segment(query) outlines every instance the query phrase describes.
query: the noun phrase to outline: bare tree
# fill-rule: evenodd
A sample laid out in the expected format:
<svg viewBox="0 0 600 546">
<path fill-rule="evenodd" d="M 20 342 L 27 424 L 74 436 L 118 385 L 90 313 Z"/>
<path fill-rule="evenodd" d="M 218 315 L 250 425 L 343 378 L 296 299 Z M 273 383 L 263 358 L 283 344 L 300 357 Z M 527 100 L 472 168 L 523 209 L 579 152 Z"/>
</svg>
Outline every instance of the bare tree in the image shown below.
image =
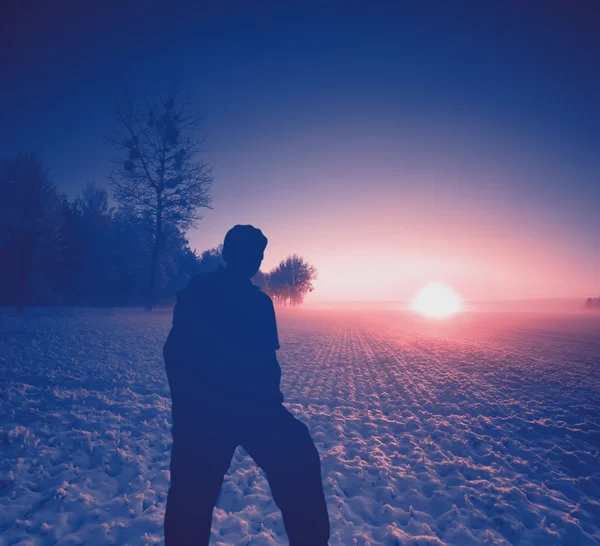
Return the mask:
<svg viewBox="0 0 600 546">
<path fill-rule="evenodd" d="M 11 245 L 16 251 L 18 266 L 17 310 L 23 312 L 27 297 L 28 282 L 32 265 L 41 254 L 52 252 L 53 243 L 58 243 L 60 238 L 60 197 L 41 160 L 34 154 L 19 154 L 12 159 L 3 163 L 0 173 L 0 228 L 8 234 Z"/>
<path fill-rule="evenodd" d="M 144 216 L 151 215 L 154 219 L 152 252 L 149 273 L 147 309 L 151 310 L 154 302 L 156 274 L 165 226 L 171 225 L 184 232 L 195 225 L 201 218 L 198 209 L 211 207 L 212 201 L 210 193 L 213 179 L 211 168 L 199 160 L 204 140 L 197 133 L 203 121 L 203 116 L 193 111 L 189 101 L 180 99 L 178 92 L 174 91 L 155 103 L 148 102 L 144 109 L 136 110 L 129 100 L 125 107 L 117 106 L 118 132 L 108 140 L 120 154 L 116 162 L 118 168 L 110 173 L 109 180 L 117 201 Z"/>
</svg>

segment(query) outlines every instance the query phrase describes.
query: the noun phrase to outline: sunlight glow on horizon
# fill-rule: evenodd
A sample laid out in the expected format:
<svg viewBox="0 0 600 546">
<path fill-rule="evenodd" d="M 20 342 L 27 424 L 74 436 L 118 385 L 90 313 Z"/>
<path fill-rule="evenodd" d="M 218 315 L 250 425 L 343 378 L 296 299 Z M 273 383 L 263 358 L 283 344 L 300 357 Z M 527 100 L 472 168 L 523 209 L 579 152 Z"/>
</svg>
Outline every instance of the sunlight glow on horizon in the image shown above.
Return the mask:
<svg viewBox="0 0 600 546">
<path fill-rule="evenodd" d="M 490 299 L 510 299 L 580 297 L 595 292 L 598 258 L 592 253 L 582 258 L 582 245 L 589 249 L 588 239 L 575 221 L 576 213 L 565 205 L 559 218 L 550 207 L 543 207 L 538 194 L 537 204 L 523 190 L 518 196 L 508 191 L 500 198 L 502 185 L 499 179 L 480 186 L 475 181 L 484 171 L 483 167 L 462 174 L 463 192 L 458 192 L 455 178 L 441 178 L 424 168 L 418 178 L 389 163 L 386 168 L 397 174 L 395 186 L 390 176 L 382 177 L 381 192 L 374 192 L 362 182 L 362 174 L 349 175 L 343 180 L 354 188 L 352 192 L 342 192 L 336 178 L 325 174 L 318 176 L 319 184 L 314 191 L 306 191 L 302 176 L 289 176 L 287 185 L 279 184 L 277 191 L 260 186 L 253 196 L 241 194 L 225 213 L 208 211 L 197 231 L 190 234 L 190 242 L 199 252 L 218 245 L 227 231 L 234 223 L 251 224 L 260 228 L 269 240 L 262 268 L 267 273 L 289 254 L 297 253 L 317 268 L 319 276 L 314 284 L 315 291 L 307 295 L 307 301 L 327 300 L 412 301 L 415 295 L 430 279 L 441 279 L 459 293 L 464 301 L 482 301 Z M 517 171 L 528 172 L 523 163 L 510 168 L 506 165 L 495 175 L 500 179 L 518 180 L 527 186 L 526 177 L 520 177 Z M 224 186 L 219 200 L 226 202 L 228 195 Z M 325 170 L 329 162 L 323 161 L 318 164 Z M 282 206 L 282 202 L 294 203 L 293 207 Z M 281 164 L 277 173 L 285 169 Z"/>
<path fill-rule="evenodd" d="M 433 318 L 445 318 L 455 314 L 462 309 L 460 299 L 456 293 L 449 287 L 445 284 L 436 282 L 426 285 L 417 295 L 411 308 L 418 313 Z"/>
</svg>

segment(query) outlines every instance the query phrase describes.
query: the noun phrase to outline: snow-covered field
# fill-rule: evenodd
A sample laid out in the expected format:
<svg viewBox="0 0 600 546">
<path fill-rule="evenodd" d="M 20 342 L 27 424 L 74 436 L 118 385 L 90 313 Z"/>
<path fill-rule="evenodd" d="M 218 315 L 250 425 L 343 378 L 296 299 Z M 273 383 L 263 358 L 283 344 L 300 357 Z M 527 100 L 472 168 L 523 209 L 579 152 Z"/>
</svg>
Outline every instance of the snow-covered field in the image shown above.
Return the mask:
<svg viewBox="0 0 600 546">
<path fill-rule="evenodd" d="M 395 312 L 372 313 L 305 311 L 280 313 L 281 361 L 286 404 L 308 425 L 319 448 L 332 527 L 331 545 L 379 545 L 556 544 L 580 546 L 600 543 L 600 315 L 546 315 L 464 314 L 442 323 Z M 145 313 L 136 311 L 29 310 L 23 318 L 6 309 L 0 315 L 0 545 L 161 544 L 164 509 L 169 479 L 170 424 L 168 391 L 160 351 L 170 324 L 170 312 Z M 215 511 L 212 545 L 260 545 L 287 544 L 278 509 L 271 499 L 266 480 L 247 455 L 238 449 Z"/>
</svg>

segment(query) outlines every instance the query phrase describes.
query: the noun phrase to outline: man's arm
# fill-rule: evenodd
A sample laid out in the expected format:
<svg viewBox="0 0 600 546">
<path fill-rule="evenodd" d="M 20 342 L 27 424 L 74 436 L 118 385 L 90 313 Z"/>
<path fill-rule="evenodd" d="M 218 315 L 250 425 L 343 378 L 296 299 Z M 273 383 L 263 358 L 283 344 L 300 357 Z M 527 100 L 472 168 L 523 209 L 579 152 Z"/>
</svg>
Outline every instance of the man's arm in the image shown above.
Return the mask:
<svg viewBox="0 0 600 546">
<path fill-rule="evenodd" d="M 177 392 L 184 392 L 197 396 L 199 387 L 206 387 L 210 384 L 215 373 L 216 353 L 214 325 L 214 316 L 208 315 L 207 310 L 211 308 L 211 303 L 205 296 L 205 292 L 200 284 L 203 280 L 198 276 L 193 278 L 187 288 L 179 292 L 173 315 L 173 322 L 171 330 L 163 349 L 164 361 L 172 396 Z"/>
<path fill-rule="evenodd" d="M 165 363 L 165 368 L 171 392 L 171 394 L 183 386 L 185 379 L 181 373 L 185 373 L 186 363 L 186 357 L 189 353 L 189 322 L 188 301 L 179 293 L 173 314 L 172 326 L 163 348 L 163 355 Z"/>
<path fill-rule="evenodd" d="M 265 330 L 266 334 L 265 351 L 265 366 L 268 371 L 267 383 L 266 388 L 271 392 L 275 392 L 280 393 L 281 368 L 278 362 L 276 351 L 280 349 L 274 304 L 269 296 L 268 301 L 267 310 L 265 316 Z M 283 396 L 281 395 L 281 401 L 283 401 Z"/>
<path fill-rule="evenodd" d="M 274 306 L 272 299 L 268 297 L 269 304 L 266 319 L 266 329 L 268 337 L 267 345 L 275 351 L 279 350 L 280 348 L 276 318 Z"/>
</svg>

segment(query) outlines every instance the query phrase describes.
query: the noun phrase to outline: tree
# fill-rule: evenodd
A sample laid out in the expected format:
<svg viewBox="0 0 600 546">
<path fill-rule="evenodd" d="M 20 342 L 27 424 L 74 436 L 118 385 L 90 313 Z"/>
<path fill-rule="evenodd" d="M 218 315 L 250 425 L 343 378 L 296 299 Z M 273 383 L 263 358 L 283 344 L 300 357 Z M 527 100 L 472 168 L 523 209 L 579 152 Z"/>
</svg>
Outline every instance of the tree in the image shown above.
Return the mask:
<svg viewBox="0 0 600 546">
<path fill-rule="evenodd" d="M 271 295 L 276 303 L 280 305 L 298 305 L 302 303 L 306 294 L 314 290 L 312 282 L 316 279 L 318 274 L 316 268 L 308 263 L 301 257 L 295 254 L 281 261 L 279 265 L 267 274 L 266 282 L 267 290 Z"/>
<path fill-rule="evenodd" d="M 169 226 L 165 231 L 163 241 L 163 249 L 157 273 L 157 280 L 159 289 L 157 293 L 160 301 L 169 300 L 172 295 L 176 294 L 186 286 L 191 276 L 197 272 L 199 264 L 199 260 L 194 251 L 189 247 L 189 243 L 184 234 L 173 226 Z"/>
<path fill-rule="evenodd" d="M 222 257 L 222 252 L 223 244 L 218 245 L 218 246 L 202 252 L 198 259 L 197 273 L 211 272 L 217 270 L 218 266 L 224 267 L 225 263 Z"/>
<path fill-rule="evenodd" d="M 147 291 L 143 287 L 147 279 L 148 267 L 153 246 L 152 218 L 145 218 L 126 206 L 120 206 L 113 216 L 110 247 L 111 263 L 115 274 L 111 280 L 112 288 L 112 296 L 117 305 L 137 305 L 147 302 Z"/>
<path fill-rule="evenodd" d="M 90 182 L 85 187 L 81 195 L 75 199 L 66 213 L 63 228 L 66 245 L 63 258 L 65 263 L 64 272 L 68 284 L 63 286 L 67 301 L 75 301 L 80 304 L 97 305 L 105 303 L 108 297 L 110 280 L 113 274 L 111 260 L 111 235 L 114 210 L 109 205 L 107 191 Z"/>
<path fill-rule="evenodd" d="M 591 297 L 587 298 L 585 303 L 584 306 L 585 307 L 589 309 L 600 309 L 600 297 Z"/>
<path fill-rule="evenodd" d="M 222 257 L 223 244 L 219 244 L 218 246 L 202 252 L 198 258 L 197 256 L 197 264 L 195 270 L 196 273 L 212 272 L 218 269 L 218 267 L 225 267 L 225 262 Z M 252 283 L 264 290 L 267 291 L 267 275 L 259 269 L 251 279 Z"/>
<path fill-rule="evenodd" d="M 109 141 L 119 153 L 119 157 L 115 162 L 119 167 L 108 175 L 116 200 L 139 214 L 153 217 L 153 245 L 149 269 L 148 288 L 146 307 L 150 310 L 154 302 L 156 278 L 165 228 L 170 226 L 184 232 L 195 225 L 201 218 L 199 208 L 210 208 L 212 201 L 210 192 L 213 179 L 211 168 L 199 160 L 204 140 L 196 135 L 204 117 L 194 112 L 188 100 L 181 100 L 176 90 L 156 103 L 148 103 L 144 109 L 136 110 L 129 100 L 125 108 L 118 107 L 117 115 L 118 131 Z"/>
<path fill-rule="evenodd" d="M 4 233 L 8 235 L 6 254 L 13 252 L 16 256 L 17 286 L 17 310 L 22 312 L 28 297 L 28 285 L 34 265 L 47 258 L 55 256 L 60 241 L 61 213 L 61 199 L 42 162 L 35 154 L 19 154 L 12 159 L 5 161 L 0 172 L 0 225 Z"/>
</svg>

